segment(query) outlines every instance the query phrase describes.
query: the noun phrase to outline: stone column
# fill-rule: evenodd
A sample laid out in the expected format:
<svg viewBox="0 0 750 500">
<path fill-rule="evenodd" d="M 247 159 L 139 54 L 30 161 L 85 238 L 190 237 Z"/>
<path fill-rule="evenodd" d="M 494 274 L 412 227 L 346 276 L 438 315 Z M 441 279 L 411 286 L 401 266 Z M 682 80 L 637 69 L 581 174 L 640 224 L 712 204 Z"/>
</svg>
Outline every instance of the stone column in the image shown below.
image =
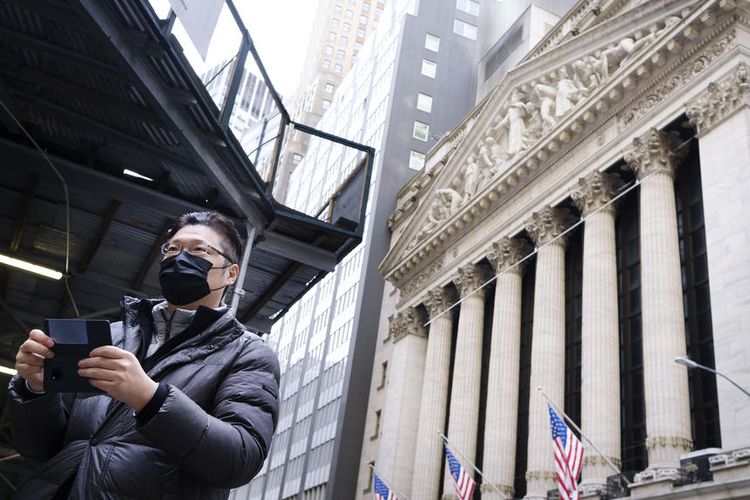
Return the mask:
<svg viewBox="0 0 750 500">
<path fill-rule="evenodd" d="M 382 414 L 380 440 L 376 461 L 378 469 L 398 490 L 405 491 L 410 487 L 413 470 L 420 396 L 422 391 L 422 380 L 425 364 L 425 355 L 427 347 L 426 330 L 423 326 L 424 320 L 415 309 L 409 307 L 389 319 L 389 324 L 393 347 L 388 365 L 389 381 Z"/>
<path fill-rule="evenodd" d="M 414 472 L 411 490 L 411 498 L 415 500 L 433 500 L 438 498 L 441 478 L 441 466 L 444 460 L 443 442 L 437 431 L 443 432 L 445 427 L 449 381 L 452 334 L 452 312 L 445 312 L 455 299 L 445 288 L 439 287 L 429 291 L 424 302 L 431 320 L 429 327 L 426 360 L 422 388 L 421 401 L 417 434 L 417 444 L 413 468 Z"/>
<path fill-rule="evenodd" d="M 644 385 L 649 469 L 654 470 L 678 467 L 680 455 L 692 448 L 688 379 L 685 367 L 674 363 L 675 357 L 686 355 L 682 283 L 674 188 L 673 183 L 676 168 L 686 148 L 676 149 L 681 142 L 677 133 L 667 133 L 652 128 L 647 134 L 634 140 L 632 146 L 624 154 L 625 161 L 643 182 L 640 188 L 641 305 Z"/>
<path fill-rule="evenodd" d="M 750 277 L 750 253 L 747 246 L 750 241 L 750 204 L 747 195 L 750 191 L 750 89 L 747 64 L 741 62 L 720 80 L 710 83 L 705 91 L 688 104 L 686 111 L 688 117 L 698 130 L 701 178 L 711 305 L 715 368 L 729 376 L 742 387 L 750 387 Z M 726 381 L 718 377 L 717 386 L 722 447 L 727 450 L 750 446 L 750 407 L 747 396 Z"/>
<path fill-rule="evenodd" d="M 475 461 L 478 426 L 484 311 L 485 289 L 475 291 L 487 278 L 485 271 L 477 265 L 470 264 L 458 269 L 458 275 L 454 280 L 462 299 L 458 323 L 458 330 L 453 373 L 447 437 L 459 453 L 470 460 Z M 456 499 L 449 471 L 446 467 L 443 499 Z"/>
<path fill-rule="evenodd" d="M 615 205 L 603 206 L 611 200 L 623 183 L 617 177 L 596 171 L 584 179 L 580 179 L 578 188 L 571 195 L 582 214 L 586 217 L 583 240 L 582 329 L 581 404 L 581 429 L 611 462 L 620 466 L 620 382 L 618 300 L 615 225 Z M 606 487 L 606 477 L 615 473 L 604 459 L 589 445 L 583 461 L 581 492 L 594 492 Z"/>
<path fill-rule="evenodd" d="M 507 496 L 502 496 L 486 482 L 482 484 L 482 498 L 489 500 L 503 500 L 514 496 L 514 485 L 520 357 L 522 271 L 523 264 L 511 267 L 530 251 L 529 245 L 523 240 L 504 238 L 498 242 L 494 243 L 487 257 L 497 275 L 493 316 L 491 346 L 488 378 L 490 382 L 488 387 L 484 445 L 484 472 L 488 481 L 492 481 L 496 487 Z"/>
<path fill-rule="evenodd" d="M 546 491 L 555 488 L 555 469 L 547 404 L 536 388 L 540 385 L 556 405 L 564 407 L 565 332 L 565 238 L 554 239 L 565 231 L 575 219 L 567 210 L 548 207 L 538 213 L 534 213 L 526 229 L 539 248 L 537 255 L 533 319 L 529 408 L 528 454 L 526 475 L 527 485 L 526 498 L 546 499 Z"/>
</svg>

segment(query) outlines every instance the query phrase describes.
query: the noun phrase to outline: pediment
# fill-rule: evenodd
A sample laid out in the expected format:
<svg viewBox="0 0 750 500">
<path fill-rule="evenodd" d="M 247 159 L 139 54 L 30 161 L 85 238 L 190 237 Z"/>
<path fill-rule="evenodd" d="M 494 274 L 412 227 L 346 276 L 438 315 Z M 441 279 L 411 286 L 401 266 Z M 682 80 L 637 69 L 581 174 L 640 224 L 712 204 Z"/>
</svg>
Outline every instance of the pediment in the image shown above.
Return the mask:
<svg viewBox="0 0 750 500">
<path fill-rule="evenodd" d="M 561 148 L 597 120 L 597 112 L 622 96 L 622 92 L 643 67 L 641 61 L 646 57 L 653 66 L 666 56 L 662 52 L 675 49 L 674 38 L 686 39 L 690 23 L 696 19 L 697 12 L 709 9 L 715 3 L 698 0 L 659 0 L 648 2 L 599 22 L 596 26 L 523 63 L 510 71 L 488 98 L 455 150 L 431 184 L 415 201 L 417 207 L 401 231 L 397 241 L 380 266 L 381 273 L 396 285 L 410 278 L 433 259 L 435 250 L 443 246 L 500 198 L 513 191 L 515 186 L 532 171 L 541 167 Z"/>
</svg>

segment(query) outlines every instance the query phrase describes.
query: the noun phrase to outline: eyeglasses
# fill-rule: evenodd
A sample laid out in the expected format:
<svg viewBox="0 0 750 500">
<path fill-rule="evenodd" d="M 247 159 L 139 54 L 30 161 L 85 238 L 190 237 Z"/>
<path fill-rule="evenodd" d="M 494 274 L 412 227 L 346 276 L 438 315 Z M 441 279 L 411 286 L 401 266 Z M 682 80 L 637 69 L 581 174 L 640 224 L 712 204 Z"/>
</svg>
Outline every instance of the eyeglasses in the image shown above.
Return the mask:
<svg viewBox="0 0 750 500">
<path fill-rule="evenodd" d="M 227 259 L 230 263 L 233 262 L 231 258 L 221 251 L 205 242 L 193 242 L 189 243 L 169 242 L 165 242 L 160 248 L 162 254 L 166 257 L 175 256 L 184 250 L 191 255 L 199 257 L 204 257 L 207 255 L 220 255 Z"/>
</svg>

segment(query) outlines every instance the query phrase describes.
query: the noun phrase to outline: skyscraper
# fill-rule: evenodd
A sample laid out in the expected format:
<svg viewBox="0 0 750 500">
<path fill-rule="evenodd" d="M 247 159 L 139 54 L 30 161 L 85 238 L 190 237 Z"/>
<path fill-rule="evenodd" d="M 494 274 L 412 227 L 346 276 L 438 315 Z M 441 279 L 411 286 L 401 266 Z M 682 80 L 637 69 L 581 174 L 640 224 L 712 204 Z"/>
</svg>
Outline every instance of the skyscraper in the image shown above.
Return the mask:
<svg viewBox="0 0 750 500">
<path fill-rule="evenodd" d="M 388 247 L 387 217 L 393 210 L 397 191 L 423 164 L 424 155 L 443 134 L 457 125 L 474 103 L 477 55 L 476 44 L 478 16 L 465 0 L 449 7 L 443 0 L 400 0 L 386 6 L 376 28 L 358 54 L 356 63 L 335 91 L 329 108 L 316 128 L 377 148 L 363 243 L 279 321 L 269 339 L 277 348 L 282 365 L 281 412 L 277 433 L 264 469 L 250 485 L 234 492 L 234 498 L 269 499 L 293 498 L 354 498 L 370 377 L 384 283 L 376 270 Z M 344 149 L 310 140 L 308 151 L 290 174 L 285 204 L 310 214 L 316 212 L 337 186 L 356 171 L 357 165 Z M 337 1 L 343 12 L 339 23 L 346 22 L 347 5 Z M 319 165 L 334 165 L 325 172 Z"/>
<path fill-rule="evenodd" d="M 317 15 L 315 19 L 305 65 L 291 110 L 293 121 L 315 127 L 332 103 L 334 95 L 344 78 L 356 62 L 368 36 L 376 27 L 388 0 L 319 0 Z M 274 191 L 278 199 L 284 200 L 290 174 L 306 153 L 308 145 L 308 136 L 301 134 L 292 134 L 285 143 L 284 152 L 279 169 L 278 179 Z"/>
</svg>

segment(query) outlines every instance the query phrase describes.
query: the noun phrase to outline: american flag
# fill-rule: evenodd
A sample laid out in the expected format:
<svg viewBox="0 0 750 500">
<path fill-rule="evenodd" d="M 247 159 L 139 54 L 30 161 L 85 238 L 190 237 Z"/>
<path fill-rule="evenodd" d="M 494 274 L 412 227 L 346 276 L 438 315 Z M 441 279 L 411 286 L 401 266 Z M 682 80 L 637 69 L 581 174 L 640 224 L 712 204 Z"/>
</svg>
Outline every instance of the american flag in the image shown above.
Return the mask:
<svg viewBox="0 0 750 500">
<path fill-rule="evenodd" d="M 583 454 L 583 445 L 574 434 L 561 419 L 549 403 L 548 405 L 552 435 L 558 487 L 562 500 L 578 500 L 579 496 L 577 489 L 577 480 L 581 470 Z"/>
<path fill-rule="evenodd" d="M 469 473 L 465 470 L 454 456 L 445 444 L 445 452 L 452 478 L 460 500 L 468 500 L 472 498 L 475 486 L 475 482 Z"/>
<path fill-rule="evenodd" d="M 380 478 L 376 473 L 374 476 L 374 496 L 375 500 L 398 500 L 397 494 L 391 491 L 388 487 Z"/>
</svg>

